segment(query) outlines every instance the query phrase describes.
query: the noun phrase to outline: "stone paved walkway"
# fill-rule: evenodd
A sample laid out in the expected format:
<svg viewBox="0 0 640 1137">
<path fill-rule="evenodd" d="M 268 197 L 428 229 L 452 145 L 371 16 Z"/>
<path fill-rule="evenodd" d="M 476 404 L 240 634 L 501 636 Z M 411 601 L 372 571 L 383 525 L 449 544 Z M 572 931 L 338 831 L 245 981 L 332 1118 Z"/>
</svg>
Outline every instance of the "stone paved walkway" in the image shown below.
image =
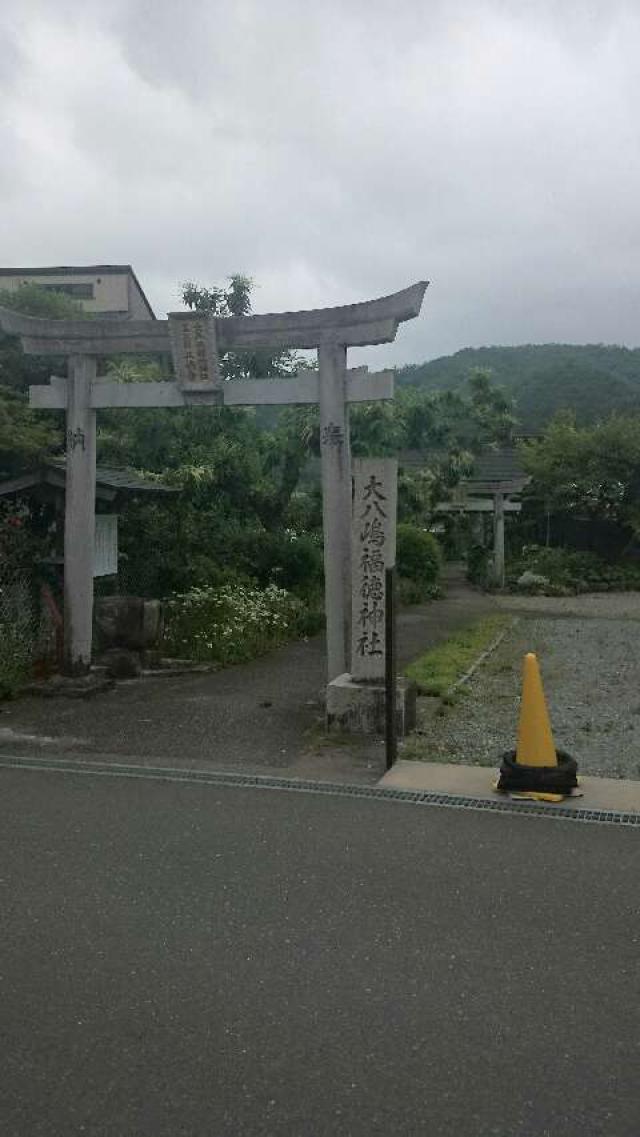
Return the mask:
<svg viewBox="0 0 640 1137">
<path fill-rule="evenodd" d="M 321 729 L 325 662 L 323 637 L 317 637 L 306 642 L 297 642 L 255 661 L 209 675 L 162 677 L 119 684 L 115 690 L 85 700 L 26 698 L 0 704 L 0 752 L 53 757 L 58 753 L 84 761 L 103 760 L 150 765 L 205 767 L 350 781 L 377 781 L 384 767 L 383 744 L 371 740 L 347 745 L 328 744 Z M 464 625 L 494 609 L 496 601 L 469 588 L 455 568 L 449 572 L 448 592 L 443 599 L 401 612 L 398 623 L 398 652 L 401 667 Z"/>
</svg>

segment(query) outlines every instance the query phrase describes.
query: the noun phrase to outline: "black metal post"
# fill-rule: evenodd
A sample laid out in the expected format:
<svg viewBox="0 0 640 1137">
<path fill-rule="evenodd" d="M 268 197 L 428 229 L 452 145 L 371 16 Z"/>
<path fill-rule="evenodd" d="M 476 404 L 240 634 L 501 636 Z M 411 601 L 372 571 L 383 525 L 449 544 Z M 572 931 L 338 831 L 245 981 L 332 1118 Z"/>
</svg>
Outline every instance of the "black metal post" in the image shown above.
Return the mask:
<svg viewBox="0 0 640 1137">
<path fill-rule="evenodd" d="M 393 567 L 385 570 L 385 732 L 386 754 L 386 769 L 390 770 L 397 758 L 396 688 L 396 631 L 395 586 L 396 569 Z"/>
</svg>

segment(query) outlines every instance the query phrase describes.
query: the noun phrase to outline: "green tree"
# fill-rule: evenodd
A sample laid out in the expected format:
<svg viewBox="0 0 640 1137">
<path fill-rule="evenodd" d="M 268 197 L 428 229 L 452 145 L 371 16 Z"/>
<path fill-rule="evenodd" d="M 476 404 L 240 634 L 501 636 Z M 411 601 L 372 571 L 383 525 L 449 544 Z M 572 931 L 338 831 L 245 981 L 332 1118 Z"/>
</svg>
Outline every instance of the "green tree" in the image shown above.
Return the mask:
<svg viewBox="0 0 640 1137">
<path fill-rule="evenodd" d="M 81 304 L 61 291 L 45 288 L 41 285 L 36 283 L 23 283 L 16 290 L 0 289 L 0 306 L 36 317 L 50 319 L 71 319 L 84 318 L 85 314 Z"/>
<path fill-rule="evenodd" d="M 37 463 L 62 445 L 62 431 L 53 427 L 49 421 L 31 411 L 24 396 L 9 387 L 0 387 L 0 474 L 4 477 L 12 476 Z"/>
<path fill-rule="evenodd" d="M 519 420 L 528 431 L 543 429 L 558 410 L 574 410 L 579 425 L 587 425 L 605 417 L 613 410 L 640 410 L 640 350 L 601 344 L 573 345 L 551 344 L 466 348 L 452 355 L 398 369 L 397 385 L 427 392 L 445 391 L 462 392 L 476 370 L 490 371 L 493 385 L 501 386 L 515 403 Z"/>
<path fill-rule="evenodd" d="M 48 382 L 50 375 L 61 367 L 61 358 L 32 356 L 23 353 L 19 338 L 0 332 L 0 472 L 5 476 L 16 473 L 62 447 L 63 433 L 62 416 L 42 416 L 31 411 L 28 406 L 27 391 L 30 385 Z M 47 290 L 35 284 L 24 284 L 14 291 L 0 289 L 0 305 L 31 316 L 54 319 L 80 318 L 84 315 L 78 304 L 63 294 Z"/>
<path fill-rule="evenodd" d="M 431 392 L 411 387 L 401 387 L 393 402 L 361 404 L 351 411 L 352 444 L 355 455 L 400 455 L 399 498 L 400 516 L 404 519 L 424 523 L 435 504 L 471 472 L 475 455 L 488 445 L 502 445 L 511 441 L 516 421 L 511 398 L 501 389 L 494 386 L 488 371 L 476 371 L 469 379 L 468 390 Z M 418 460 L 413 454 L 411 464 L 405 464 L 402 457 L 409 452 L 418 452 Z"/>
<path fill-rule="evenodd" d="M 227 286 L 203 287 L 192 282 L 185 282 L 182 287 L 182 299 L 188 308 L 223 318 L 238 317 L 249 315 L 252 309 L 251 297 L 254 286 L 253 278 L 240 274 L 234 274 L 229 279 Z M 246 350 L 224 353 L 221 360 L 221 370 L 225 379 L 263 378 L 292 375 L 305 364 L 296 353 L 289 351 L 272 352 L 264 350 Z"/>
<path fill-rule="evenodd" d="M 244 573 L 251 562 L 246 549 L 264 534 L 263 544 L 275 561 L 293 557 L 286 532 L 291 518 L 291 504 L 307 459 L 317 445 L 317 412 L 304 408 L 287 408 L 274 417 L 267 430 L 252 408 L 215 407 L 106 411 L 100 417 L 98 448 L 100 460 L 152 472 L 180 491 L 180 498 L 131 504 L 123 520 L 122 545 L 128 556 L 133 577 L 147 573 L 149 564 L 161 558 L 163 569 L 152 590 L 164 592 L 194 583 L 208 583 L 239 565 Z M 252 281 L 247 277 L 233 276 L 225 287 L 204 288 L 189 282 L 183 287 L 184 302 L 194 310 L 210 312 L 220 318 L 232 318 L 250 313 Z M 293 352 L 224 353 L 220 366 L 225 380 L 292 375 L 302 363 Z M 124 382 L 157 378 L 152 361 L 139 370 L 133 359 L 111 363 L 109 372 Z M 151 551 L 152 533 L 157 533 L 158 552 Z M 301 516 L 300 499 L 296 501 L 294 513 Z M 260 557 L 262 575 L 267 571 Z"/>
<path fill-rule="evenodd" d="M 253 287 L 253 279 L 243 274 L 235 274 L 228 278 L 230 283 L 226 286 L 203 287 L 189 280 L 182 285 L 182 299 L 186 306 L 193 310 L 207 312 L 218 317 L 242 316 L 251 313 L 251 294 Z"/>
<path fill-rule="evenodd" d="M 48 382 L 50 375 L 66 364 L 63 357 L 26 355 L 22 350 L 19 338 L 0 331 L 0 385 L 26 391 L 30 385 Z M 78 303 L 62 293 L 47 290 L 36 284 L 22 284 L 17 290 L 0 289 L 0 306 L 31 316 L 50 319 L 83 318 L 84 312 Z"/>
<path fill-rule="evenodd" d="M 525 466 L 533 479 L 529 495 L 541 501 L 549 512 L 568 512 L 583 516 L 611 520 L 640 534 L 640 414 L 621 415 L 614 414 L 604 421 L 592 426 L 578 426 L 572 412 L 563 412 L 555 417 L 539 441 L 524 446 L 522 450 Z"/>
<path fill-rule="evenodd" d="M 468 382 L 473 418 L 478 434 L 476 444 L 497 442 L 503 444 L 512 443 L 516 422 L 512 398 L 500 387 L 493 386 L 491 370 L 485 369 L 475 369 L 471 374 Z"/>
</svg>

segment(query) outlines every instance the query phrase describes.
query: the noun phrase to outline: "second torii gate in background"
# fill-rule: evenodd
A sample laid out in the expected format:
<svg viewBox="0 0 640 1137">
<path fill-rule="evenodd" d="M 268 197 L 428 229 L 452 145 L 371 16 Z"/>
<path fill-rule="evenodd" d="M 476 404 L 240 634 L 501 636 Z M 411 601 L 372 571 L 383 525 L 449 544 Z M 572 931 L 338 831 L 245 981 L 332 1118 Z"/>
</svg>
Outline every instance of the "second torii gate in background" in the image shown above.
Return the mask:
<svg viewBox="0 0 640 1137">
<path fill-rule="evenodd" d="M 347 348 L 393 341 L 400 323 L 419 315 L 427 283 L 420 282 L 396 294 L 358 304 L 315 310 L 224 318 L 196 312 L 179 312 L 162 321 L 102 320 L 98 319 L 54 320 L 33 318 L 0 307 L 0 325 L 5 332 L 20 336 L 25 353 L 68 357 L 67 378 L 52 378 L 48 386 L 31 386 L 30 399 L 34 409 L 66 409 L 67 474 L 65 526 L 65 665 L 68 674 L 84 673 L 90 666 L 92 645 L 93 557 L 95 518 L 96 412 L 99 408 L 319 403 L 322 476 L 328 680 L 349 670 L 351 586 L 351 468 L 348 403 L 393 398 L 393 372 L 368 373 L 366 369 L 346 370 Z M 317 349 L 318 370 L 301 371 L 293 378 L 223 381 L 218 364 L 219 353 L 258 349 Z M 97 378 L 97 357 L 137 353 L 172 355 L 177 381 L 150 383 L 121 383 Z"/>
</svg>

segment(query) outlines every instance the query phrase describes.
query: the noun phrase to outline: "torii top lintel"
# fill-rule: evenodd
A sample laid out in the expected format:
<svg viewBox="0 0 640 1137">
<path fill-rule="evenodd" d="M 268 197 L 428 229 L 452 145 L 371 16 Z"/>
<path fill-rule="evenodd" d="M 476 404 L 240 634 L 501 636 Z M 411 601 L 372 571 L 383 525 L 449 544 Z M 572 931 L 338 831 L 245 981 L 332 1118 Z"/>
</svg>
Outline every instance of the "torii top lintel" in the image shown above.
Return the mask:
<svg viewBox="0 0 640 1137">
<path fill-rule="evenodd" d="M 330 308 L 214 319 L 219 351 L 264 348 L 312 349 L 326 343 L 353 346 L 373 345 L 393 341 L 400 323 L 418 317 L 428 282 L 422 281 L 394 294 L 365 302 Z M 19 335 L 26 354 L 102 355 L 137 352 L 172 354 L 168 320 L 144 321 L 91 319 L 71 320 L 53 320 L 27 316 L 0 306 L 0 326 L 6 333 Z"/>
</svg>

